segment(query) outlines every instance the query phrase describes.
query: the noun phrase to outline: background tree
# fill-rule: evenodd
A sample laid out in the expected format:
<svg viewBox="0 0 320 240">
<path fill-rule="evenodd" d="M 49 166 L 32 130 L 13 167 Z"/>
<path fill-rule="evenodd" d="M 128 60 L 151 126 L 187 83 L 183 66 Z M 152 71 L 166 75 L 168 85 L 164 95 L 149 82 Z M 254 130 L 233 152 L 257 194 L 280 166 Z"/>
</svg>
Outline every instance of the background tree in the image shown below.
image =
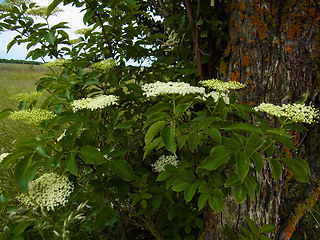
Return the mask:
<svg viewBox="0 0 320 240">
<path fill-rule="evenodd" d="M 163 96 L 159 102 L 145 100 L 141 84 L 152 82 L 184 81 L 195 85 L 201 80 L 219 77 L 225 80 L 245 83 L 247 87 L 240 91 L 241 102 L 256 106 L 264 101 L 276 104 L 294 103 L 306 93 L 304 101 L 312 101 L 317 104 L 318 83 L 317 72 L 319 6 L 315 2 L 277 1 L 169 1 L 100 1 L 56 0 L 46 9 L 37 8 L 32 4 L 7 5 L 2 11 L 0 27 L 19 33 L 7 47 L 27 41 L 30 56 L 33 60 L 47 56 L 59 59 L 59 68 L 52 68 L 52 75 L 38 81 L 38 90 L 47 90 L 51 95 L 41 107 L 55 112 L 58 116 L 39 125 L 40 135 L 35 141 L 18 145 L 1 165 L 14 171 L 6 177 L 18 187 L 26 192 L 28 181 L 34 181 L 37 172 L 44 173 L 52 171 L 67 173 L 75 186 L 68 212 L 51 216 L 44 211 L 38 217 L 47 225 L 32 227 L 32 214 L 22 207 L 17 209 L 29 217 L 16 229 L 13 218 L 4 223 L 8 235 L 39 236 L 50 233 L 53 223 L 58 237 L 88 237 L 128 238 L 187 239 L 239 239 L 240 232 L 250 239 L 271 231 L 278 226 L 270 236 L 276 239 L 289 239 L 298 220 L 318 200 L 317 171 L 312 172 L 313 179 L 309 186 L 309 170 L 304 163 L 302 156 L 316 171 L 318 156 L 317 150 L 318 129 L 312 125 L 307 135 L 300 135 L 307 129 L 301 124 L 282 124 L 283 128 L 292 132 L 296 146 L 290 141 L 291 136 L 278 127 L 280 123 L 274 118 L 268 117 L 274 130 L 248 105 L 235 102 L 236 94 L 222 100 L 224 95 L 220 92 L 217 99 L 201 100 L 187 96 Z M 42 16 L 46 21 L 57 5 L 62 2 L 85 10 L 84 21 L 89 28 L 79 30 L 79 39 L 70 39 L 65 30 L 67 24 L 36 23 L 31 16 Z M 116 95 L 119 99 L 119 107 L 93 112 L 82 110 L 74 100 L 102 94 Z M 154 159 L 171 152 L 183 160 L 178 168 L 168 167 L 158 176 L 150 167 Z M 13 199 L 5 201 L 5 206 L 16 203 Z M 25 107 L 33 110 L 35 101 Z M 70 104 L 77 108 L 82 111 L 71 111 Z M 89 217 L 82 220 L 81 210 Z M 130 60 L 136 62 L 135 66 L 127 65 Z M 302 197 L 302 201 L 295 196 L 298 191 Z"/>
</svg>

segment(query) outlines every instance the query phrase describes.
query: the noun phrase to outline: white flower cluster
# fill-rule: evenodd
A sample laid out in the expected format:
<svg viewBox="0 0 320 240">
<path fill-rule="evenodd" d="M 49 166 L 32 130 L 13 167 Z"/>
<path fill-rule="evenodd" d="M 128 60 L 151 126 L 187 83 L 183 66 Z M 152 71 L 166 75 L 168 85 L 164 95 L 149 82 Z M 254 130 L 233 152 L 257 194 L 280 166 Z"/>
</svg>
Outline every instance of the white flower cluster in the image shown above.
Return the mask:
<svg viewBox="0 0 320 240">
<path fill-rule="evenodd" d="M 173 155 L 169 156 L 162 155 L 155 163 L 151 165 L 153 167 L 154 171 L 158 172 L 162 172 L 166 169 L 164 167 L 169 164 L 174 166 L 176 167 L 178 166 L 178 162 L 177 157 Z"/>
<path fill-rule="evenodd" d="M 204 94 L 203 97 L 199 98 L 202 99 L 204 101 L 205 101 L 210 97 L 212 97 L 213 98 L 215 102 L 217 102 L 219 98 L 223 98 L 224 102 L 227 104 L 229 104 L 229 98 L 228 94 L 221 92 L 211 91 L 213 92 L 207 93 L 209 94 Z"/>
<path fill-rule="evenodd" d="M 76 38 L 78 39 L 71 39 L 69 40 L 70 44 L 76 44 L 82 41 L 82 39 L 80 38 Z"/>
<path fill-rule="evenodd" d="M 4 153 L 0 154 L 0 162 L 1 162 L 10 154 L 8 153 Z"/>
<path fill-rule="evenodd" d="M 59 175 L 56 173 L 46 173 L 37 179 L 30 182 L 28 186 L 28 193 L 22 193 L 17 196 L 17 200 L 26 206 L 31 208 L 35 210 L 39 208 L 48 210 L 46 211 L 54 210 L 56 207 L 63 206 L 68 202 L 67 198 L 69 197 L 73 190 L 73 185 L 65 175 Z"/>
<path fill-rule="evenodd" d="M 69 60 L 65 59 L 56 59 L 56 60 L 49 62 L 44 63 L 41 65 L 48 67 L 62 67 L 66 66 L 69 62 Z"/>
<path fill-rule="evenodd" d="M 162 47 L 167 48 L 168 48 L 168 51 L 170 51 L 174 49 L 174 47 L 178 45 L 179 43 L 178 37 L 176 33 L 173 31 L 172 31 L 169 36 L 167 40 L 163 45 L 162 43 Z"/>
<path fill-rule="evenodd" d="M 77 100 L 73 101 L 72 104 L 71 103 L 74 112 L 81 109 L 88 109 L 93 110 L 101 108 L 104 108 L 111 105 L 117 105 L 117 103 L 118 97 L 113 95 L 100 95 L 100 96 L 93 98 L 84 98 Z"/>
<path fill-rule="evenodd" d="M 35 92 L 26 93 L 22 93 L 11 96 L 10 99 L 21 101 L 28 102 L 30 103 L 36 100 L 42 96 L 42 93 L 40 92 L 33 91 Z"/>
<path fill-rule="evenodd" d="M 18 120 L 23 120 L 31 124 L 39 125 L 42 121 L 54 118 L 56 115 L 56 114 L 50 111 L 43 109 L 27 109 L 29 110 L 25 110 L 15 111 L 8 116 L 9 119 Z"/>
<path fill-rule="evenodd" d="M 113 59 L 107 59 L 100 62 L 97 62 L 91 65 L 91 68 L 93 68 L 97 70 L 108 70 L 115 66 L 116 65 L 116 61 Z"/>
<path fill-rule="evenodd" d="M 38 16 L 44 18 L 48 17 L 47 16 L 47 6 L 34 6 L 36 7 L 27 10 L 26 13 L 29 15 Z M 51 15 L 55 15 L 56 16 L 58 12 L 62 12 L 62 10 L 58 8 L 55 8 L 51 13 Z"/>
<path fill-rule="evenodd" d="M 255 110 L 258 111 L 265 112 L 271 115 L 273 115 L 277 117 L 284 117 L 288 120 L 292 122 L 302 122 L 310 124 L 320 118 L 319 110 L 315 108 L 312 106 L 307 106 L 304 104 L 284 104 L 281 106 L 276 106 L 272 104 L 266 103 L 262 103 L 257 107 L 255 107 Z"/>
<path fill-rule="evenodd" d="M 210 79 L 212 80 L 208 80 L 200 81 L 200 84 L 211 89 L 215 90 L 219 92 L 227 92 L 230 90 L 240 89 L 245 87 L 246 85 L 235 81 L 223 82 L 217 79 Z"/>
<path fill-rule="evenodd" d="M 75 30 L 75 33 L 79 35 L 84 34 L 88 32 L 94 30 L 91 28 L 83 28 Z"/>
<path fill-rule="evenodd" d="M 142 90 L 144 91 L 144 95 L 148 97 L 155 97 L 159 95 L 176 94 L 180 95 L 193 94 L 205 94 L 205 89 L 201 87 L 195 87 L 190 85 L 190 84 L 183 82 L 166 82 L 168 83 L 156 81 L 158 82 L 155 83 L 145 84 L 142 86 Z"/>
</svg>

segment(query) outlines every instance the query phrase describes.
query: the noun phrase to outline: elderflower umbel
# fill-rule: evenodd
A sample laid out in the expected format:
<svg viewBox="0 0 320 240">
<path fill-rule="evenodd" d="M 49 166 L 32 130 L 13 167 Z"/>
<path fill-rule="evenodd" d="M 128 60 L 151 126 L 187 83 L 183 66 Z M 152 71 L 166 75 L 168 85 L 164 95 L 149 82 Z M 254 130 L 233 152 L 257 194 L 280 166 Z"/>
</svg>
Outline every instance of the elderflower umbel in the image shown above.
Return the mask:
<svg viewBox="0 0 320 240">
<path fill-rule="evenodd" d="M 207 94 L 204 94 L 202 98 L 201 96 L 200 99 L 205 100 L 203 101 L 207 100 L 207 98 L 211 97 L 213 98 L 215 102 L 217 102 L 219 98 L 223 98 L 224 102 L 227 104 L 229 104 L 229 96 L 225 93 L 221 92 L 221 93 L 214 91 L 211 92 Z"/>
<path fill-rule="evenodd" d="M 108 70 L 115 66 L 116 64 L 115 60 L 113 59 L 107 59 L 100 62 L 97 62 L 91 65 L 91 68 L 93 68 L 97 70 Z"/>
<path fill-rule="evenodd" d="M 92 110 L 101 108 L 101 109 L 111 105 L 117 105 L 117 103 L 118 97 L 113 95 L 103 95 L 93 98 L 84 98 L 77 100 L 73 101 L 72 104 L 71 103 L 74 112 L 81 109 L 88 109 Z"/>
<path fill-rule="evenodd" d="M 168 83 L 156 81 L 158 82 L 155 83 L 145 84 L 142 86 L 142 90 L 144 91 L 144 95 L 148 97 L 154 97 L 159 95 L 176 94 L 182 95 L 191 94 L 205 94 L 205 89 L 201 87 L 195 87 L 190 85 L 190 84 L 182 82 L 166 82 Z"/>
<path fill-rule="evenodd" d="M 63 206 L 68 202 L 67 198 L 69 197 L 73 190 L 73 185 L 65 175 L 59 175 L 56 173 L 45 173 L 40 177 L 30 182 L 28 186 L 28 193 L 22 193 L 17 196 L 17 200 L 26 206 L 31 208 L 35 210 L 39 208 L 43 209 L 47 209 L 47 211 L 54 210 L 56 207 Z"/>
<path fill-rule="evenodd" d="M 27 109 L 29 110 L 25 110 L 15 111 L 8 116 L 8 118 L 15 120 L 23 120 L 28 122 L 28 123 L 37 125 L 41 123 L 42 121 L 54 118 L 56 115 L 56 114 L 50 111 L 43 109 Z"/>
<path fill-rule="evenodd" d="M 173 155 L 169 156 L 162 155 L 155 163 L 151 165 L 153 167 L 154 171 L 158 172 L 162 172 L 166 169 L 164 167 L 169 164 L 174 166 L 176 167 L 178 166 L 178 162 L 177 157 Z"/>
<path fill-rule="evenodd" d="M 302 122 L 310 124 L 320 118 L 319 110 L 315 108 L 312 106 L 307 106 L 304 104 L 284 104 L 281 106 L 276 106 L 272 104 L 265 103 L 261 103 L 258 107 L 255 107 L 255 110 L 258 111 L 265 112 L 271 115 L 273 115 L 277 117 L 285 117 L 288 121 L 295 122 Z"/>
<path fill-rule="evenodd" d="M 43 18 L 47 18 L 47 6 L 37 6 L 33 8 L 27 10 L 26 13 L 29 15 L 38 16 Z M 62 10 L 58 8 L 55 8 L 51 13 L 51 15 L 57 15 L 58 12 L 62 12 Z"/>
<path fill-rule="evenodd" d="M 42 96 L 42 93 L 40 92 L 33 91 L 35 92 L 26 93 L 22 93 L 11 96 L 10 99 L 26 102 L 29 102 L 30 103 L 36 100 Z"/>
<path fill-rule="evenodd" d="M 212 80 L 208 80 L 200 81 L 200 85 L 201 84 L 204 86 L 217 91 L 220 92 L 226 92 L 230 90 L 240 89 L 246 86 L 247 85 L 238 82 L 232 81 L 227 82 L 223 82 L 217 79 L 210 79 Z"/>
<path fill-rule="evenodd" d="M 62 67 L 66 66 L 69 62 L 69 60 L 65 59 L 56 59 L 56 60 L 49 62 L 44 63 L 41 65 L 48 67 Z"/>
</svg>

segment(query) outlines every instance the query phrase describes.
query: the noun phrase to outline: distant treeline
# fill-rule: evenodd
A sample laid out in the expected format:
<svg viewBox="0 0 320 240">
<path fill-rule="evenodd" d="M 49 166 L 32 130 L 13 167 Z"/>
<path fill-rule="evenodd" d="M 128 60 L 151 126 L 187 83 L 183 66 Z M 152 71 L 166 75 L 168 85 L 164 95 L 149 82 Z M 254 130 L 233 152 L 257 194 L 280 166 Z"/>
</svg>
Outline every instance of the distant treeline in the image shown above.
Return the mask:
<svg viewBox="0 0 320 240">
<path fill-rule="evenodd" d="M 11 63 L 22 64 L 26 64 L 39 65 L 41 64 L 40 62 L 32 61 L 21 60 L 9 59 L 11 60 L 7 59 L 0 59 L 0 63 Z"/>
</svg>

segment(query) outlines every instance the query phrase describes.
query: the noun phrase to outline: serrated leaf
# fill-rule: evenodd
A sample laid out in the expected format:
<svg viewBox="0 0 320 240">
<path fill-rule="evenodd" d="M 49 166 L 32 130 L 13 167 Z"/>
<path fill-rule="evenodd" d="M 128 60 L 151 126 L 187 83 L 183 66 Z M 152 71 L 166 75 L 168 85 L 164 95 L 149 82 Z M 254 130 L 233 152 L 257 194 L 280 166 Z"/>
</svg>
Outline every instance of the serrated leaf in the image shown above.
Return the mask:
<svg viewBox="0 0 320 240">
<path fill-rule="evenodd" d="M 233 150 L 227 147 L 223 146 L 216 146 L 211 150 L 210 154 L 211 155 L 204 159 L 204 160 L 201 167 L 204 169 L 210 170 L 214 170 L 221 166 L 229 161 L 229 158 Z"/>
<path fill-rule="evenodd" d="M 90 19 L 94 16 L 95 11 L 93 10 L 87 10 L 83 17 L 83 23 L 86 24 L 89 20 Z"/>
<path fill-rule="evenodd" d="M 248 218 L 247 217 L 249 227 L 253 234 L 254 232 L 255 236 L 258 232 L 258 229 L 256 224 L 252 219 Z"/>
<path fill-rule="evenodd" d="M 258 135 L 256 133 L 252 133 L 248 139 L 245 146 L 245 152 L 247 157 L 250 157 L 252 153 L 258 150 L 263 144 L 263 138 L 262 138 Z"/>
<path fill-rule="evenodd" d="M 277 180 L 281 177 L 280 176 L 282 171 L 282 167 L 280 161 L 277 159 L 273 158 L 272 157 L 269 161 L 271 165 L 272 169 L 272 174 L 276 181 Z"/>
<path fill-rule="evenodd" d="M 181 113 L 185 112 L 191 105 L 191 103 L 183 103 L 185 104 L 180 104 L 176 106 L 175 111 L 175 115 L 179 115 Z"/>
<path fill-rule="evenodd" d="M 191 183 L 181 178 L 179 178 L 175 180 L 173 184 L 172 189 L 177 192 L 180 192 L 186 189 L 188 185 L 192 184 Z"/>
<path fill-rule="evenodd" d="M 103 156 L 101 152 L 96 148 L 92 146 L 86 146 L 77 151 L 77 153 L 79 156 L 85 163 L 90 164 L 101 164 L 105 162 L 106 162 L 106 160 Z"/>
<path fill-rule="evenodd" d="M 255 133 L 259 135 L 263 135 L 264 133 L 260 128 L 254 125 L 247 123 L 235 123 L 227 127 L 223 128 L 224 130 L 229 131 L 242 131 L 246 132 Z"/>
<path fill-rule="evenodd" d="M 220 131 L 214 127 L 212 127 L 210 128 L 205 130 L 204 132 L 210 136 L 214 141 L 220 144 L 222 140 L 222 137 Z"/>
<path fill-rule="evenodd" d="M 172 125 L 168 126 L 164 126 L 161 130 L 161 136 L 164 146 L 171 152 L 175 154 L 176 150 L 176 143 L 174 138 L 175 132 L 175 125 Z"/>
<path fill-rule="evenodd" d="M 224 204 L 225 204 L 222 198 L 217 196 L 211 196 L 209 200 L 209 205 L 212 209 L 213 210 L 218 213 L 222 212 L 224 208 Z"/>
<path fill-rule="evenodd" d="M 70 173 L 76 176 L 78 175 L 78 167 L 75 157 L 75 152 L 70 152 L 66 154 L 66 160 L 65 162 L 67 170 L 69 170 Z"/>
<path fill-rule="evenodd" d="M 184 193 L 184 198 L 186 202 L 186 203 L 190 202 L 196 193 L 197 189 L 199 185 L 199 182 L 195 182 L 191 184 L 190 184 L 185 188 Z"/>
<path fill-rule="evenodd" d="M 16 164 L 14 171 L 14 176 L 17 182 L 20 186 L 24 192 L 27 192 L 27 187 L 26 174 L 26 170 L 31 159 L 31 156 L 33 155 L 27 155 Z"/>
<path fill-rule="evenodd" d="M 263 165 L 263 159 L 260 153 L 256 152 L 253 152 L 251 155 L 251 159 L 252 159 L 256 170 L 258 173 L 262 171 Z"/>
<path fill-rule="evenodd" d="M 203 209 L 207 201 L 210 197 L 210 194 L 206 193 L 202 193 L 199 198 L 198 201 L 198 207 L 199 211 Z"/>
<path fill-rule="evenodd" d="M 52 12 L 57 6 L 58 5 L 62 2 L 64 1 L 62 0 L 54 0 L 47 8 L 47 14 L 46 12 L 47 16 L 51 15 Z"/>
<path fill-rule="evenodd" d="M 254 178 L 251 176 L 247 176 L 244 180 L 244 184 L 247 190 L 248 196 L 249 194 L 250 199 L 254 199 L 255 195 L 256 186 L 256 182 Z"/>
<path fill-rule="evenodd" d="M 157 137 L 159 138 L 154 139 L 146 148 L 143 158 L 144 160 L 150 151 L 151 151 L 159 145 L 162 141 L 161 137 Z"/>
<path fill-rule="evenodd" d="M 310 183 L 309 179 L 310 177 L 310 170 L 308 165 L 303 159 L 299 158 L 284 158 L 282 159 L 292 172 L 297 181 L 306 183 Z"/>
<path fill-rule="evenodd" d="M 246 156 L 245 152 L 241 151 L 238 151 L 236 154 L 236 168 L 239 175 L 239 177 L 241 181 L 242 182 L 247 175 L 249 171 L 250 165 L 251 164 L 250 159 Z"/>
<path fill-rule="evenodd" d="M 259 233 L 269 233 L 273 232 L 276 228 L 276 226 L 272 224 L 264 224 L 264 226 L 263 224 L 259 230 Z"/>
<path fill-rule="evenodd" d="M 165 172 L 161 172 L 158 176 L 156 180 L 157 181 L 165 181 L 168 177 L 172 176 L 172 173 L 168 171 L 163 171 Z"/>
<path fill-rule="evenodd" d="M 134 179 L 134 173 L 132 167 L 124 160 L 115 160 L 111 161 L 111 167 L 114 173 L 119 176 L 119 177 L 125 181 L 130 181 Z"/>
<path fill-rule="evenodd" d="M 243 184 L 244 185 L 240 185 L 235 188 L 235 199 L 237 203 L 242 203 L 246 200 L 247 196 L 247 191 L 245 185 Z"/>
<path fill-rule="evenodd" d="M 28 226 L 31 225 L 31 222 L 23 221 L 21 222 L 19 222 L 15 227 L 13 231 L 13 234 L 17 236 L 23 233 Z"/>
<path fill-rule="evenodd" d="M 286 132 L 287 131 L 283 128 L 273 128 L 275 129 L 268 130 L 267 129 L 265 133 L 273 139 L 274 139 L 282 144 L 287 147 L 292 149 L 297 150 L 297 149 L 294 144 L 291 140 L 291 138 L 292 136 Z"/>
<path fill-rule="evenodd" d="M 226 181 L 224 185 L 226 187 L 232 187 L 240 185 L 241 182 L 240 181 L 239 175 L 235 173 L 233 173 Z"/>
<path fill-rule="evenodd" d="M 194 151 L 199 144 L 201 140 L 201 134 L 197 132 L 190 132 L 188 135 L 188 145 L 191 152 L 195 152 Z"/>
<path fill-rule="evenodd" d="M 165 126 L 166 122 L 167 121 L 161 121 L 157 122 L 150 126 L 150 127 L 147 132 L 145 136 L 145 141 L 147 147 L 152 141 L 158 132 Z"/>
</svg>

